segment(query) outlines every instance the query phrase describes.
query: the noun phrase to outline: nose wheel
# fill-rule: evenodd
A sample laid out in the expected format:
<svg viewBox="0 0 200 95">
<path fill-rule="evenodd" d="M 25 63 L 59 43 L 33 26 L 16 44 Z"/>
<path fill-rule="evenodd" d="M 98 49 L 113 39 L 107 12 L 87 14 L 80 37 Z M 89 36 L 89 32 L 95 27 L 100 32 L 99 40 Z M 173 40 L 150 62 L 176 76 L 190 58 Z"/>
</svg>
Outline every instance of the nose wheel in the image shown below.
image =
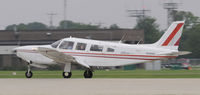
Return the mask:
<svg viewBox="0 0 200 95">
<path fill-rule="evenodd" d="M 32 78 L 33 74 L 31 71 L 27 71 L 25 74 L 26 78 Z"/>
<path fill-rule="evenodd" d="M 88 70 L 85 70 L 84 75 L 85 78 L 92 78 L 93 76 L 93 74 L 91 70 L 90 69 L 86 69 Z"/>
<path fill-rule="evenodd" d="M 31 70 L 30 64 L 29 62 L 27 66 L 28 68 L 28 69 L 25 74 L 26 78 L 32 78 L 33 74 Z"/>
</svg>

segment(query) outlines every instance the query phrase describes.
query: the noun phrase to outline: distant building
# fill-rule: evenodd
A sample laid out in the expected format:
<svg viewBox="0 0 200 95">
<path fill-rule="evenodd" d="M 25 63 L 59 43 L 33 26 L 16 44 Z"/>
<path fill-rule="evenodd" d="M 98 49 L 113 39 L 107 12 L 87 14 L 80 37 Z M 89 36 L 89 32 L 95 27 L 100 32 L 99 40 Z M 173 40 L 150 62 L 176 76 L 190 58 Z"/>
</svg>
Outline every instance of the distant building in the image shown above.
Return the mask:
<svg viewBox="0 0 200 95">
<path fill-rule="evenodd" d="M 17 31 L 1 30 L 0 33 L 0 69 L 3 67 L 7 67 L 14 66 L 19 67 L 25 64 L 21 64 L 18 58 L 14 55 L 13 55 L 11 50 L 16 47 L 20 46 L 29 45 L 35 45 L 50 44 L 54 42 L 63 38 L 70 37 L 70 36 L 73 37 L 84 38 L 97 40 L 112 41 L 120 41 L 122 38 L 122 42 L 134 44 L 135 42 L 135 44 L 140 42 L 143 43 L 144 37 L 144 32 L 139 30 L 125 29 L 118 29 L 114 30 L 106 29 L 94 30 L 88 29 L 90 30 L 85 29 L 83 30 L 31 30 Z"/>
</svg>

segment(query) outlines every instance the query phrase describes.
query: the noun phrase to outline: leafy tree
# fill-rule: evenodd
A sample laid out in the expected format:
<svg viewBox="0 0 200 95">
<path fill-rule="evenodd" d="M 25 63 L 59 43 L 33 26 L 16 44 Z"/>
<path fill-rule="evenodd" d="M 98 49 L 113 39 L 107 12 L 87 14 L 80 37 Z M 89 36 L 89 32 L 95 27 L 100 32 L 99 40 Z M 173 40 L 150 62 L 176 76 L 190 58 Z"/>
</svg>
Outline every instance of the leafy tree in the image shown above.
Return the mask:
<svg viewBox="0 0 200 95">
<path fill-rule="evenodd" d="M 95 25 L 87 24 L 79 23 L 71 21 L 61 21 L 58 27 L 46 27 L 48 26 L 44 24 L 39 22 L 34 22 L 26 24 L 20 23 L 22 24 L 15 25 L 17 24 L 10 25 L 5 28 L 5 30 L 16 30 L 14 29 L 21 30 L 39 30 L 54 29 L 100 29 L 100 26 L 99 25 Z"/>
<path fill-rule="evenodd" d="M 17 24 L 17 29 L 22 30 L 26 30 L 27 28 L 28 27 L 24 24 L 22 23 L 18 25 Z"/>
<path fill-rule="evenodd" d="M 198 24 L 199 20 L 199 17 L 193 15 L 191 12 L 179 11 L 174 10 L 171 14 L 173 19 L 173 21 L 178 21 L 185 20 L 185 27 L 187 28 L 191 28 L 191 26 L 196 26 L 194 25 Z"/>
<path fill-rule="evenodd" d="M 27 26 L 26 26 L 28 30 L 43 30 L 47 29 L 47 26 L 45 24 L 38 22 L 35 22 L 27 24 Z"/>
<path fill-rule="evenodd" d="M 100 26 L 88 24 L 79 23 L 71 21 L 61 21 L 58 27 L 58 29 L 99 29 L 100 27 Z"/>
<path fill-rule="evenodd" d="M 43 30 L 47 29 L 47 26 L 44 24 L 38 22 L 34 22 L 32 23 L 28 23 L 27 25 L 22 23 L 21 23 L 17 25 L 15 24 L 7 26 L 5 30 L 16 30 L 14 29 L 21 30 Z"/>
<path fill-rule="evenodd" d="M 191 31 L 187 33 L 187 37 L 188 35 L 187 40 L 186 38 L 182 44 L 183 44 L 183 45 L 181 49 L 184 50 L 192 52 L 192 54 L 183 56 L 185 57 L 196 58 L 200 58 L 200 47 L 199 49 L 200 45 L 199 42 L 200 44 L 200 38 L 199 40 L 200 36 L 200 24 L 199 24 L 197 25 L 191 29 Z"/>
<path fill-rule="evenodd" d="M 147 43 L 153 43 L 157 41 L 160 37 L 160 33 L 158 27 L 159 26 L 155 23 L 156 19 L 150 17 L 146 17 L 142 19 L 139 19 L 137 23 L 137 24 L 134 29 L 143 30 L 144 30 L 145 36 L 144 40 L 146 44 Z"/>
<path fill-rule="evenodd" d="M 4 29 L 7 30 L 13 30 L 18 27 L 17 26 L 16 24 L 15 24 L 11 25 L 9 25 Z"/>
<path fill-rule="evenodd" d="M 119 29 L 120 28 L 117 24 L 114 24 L 110 25 L 109 29 Z"/>
</svg>

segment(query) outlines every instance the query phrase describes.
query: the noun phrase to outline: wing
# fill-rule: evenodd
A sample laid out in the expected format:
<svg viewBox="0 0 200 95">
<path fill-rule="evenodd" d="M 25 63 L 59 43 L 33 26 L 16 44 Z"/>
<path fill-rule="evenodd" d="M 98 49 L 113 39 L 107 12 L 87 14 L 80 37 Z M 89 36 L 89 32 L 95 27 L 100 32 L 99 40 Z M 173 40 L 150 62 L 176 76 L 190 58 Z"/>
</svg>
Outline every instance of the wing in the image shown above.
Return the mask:
<svg viewBox="0 0 200 95">
<path fill-rule="evenodd" d="M 65 53 L 60 52 L 55 49 L 44 47 L 38 47 L 37 51 L 41 54 L 53 60 L 58 63 L 69 63 L 74 62 L 79 64 L 85 67 L 90 68 L 88 64 L 87 66 L 86 62 L 85 64 L 84 61 L 78 58 L 74 58 L 73 56 L 64 54 Z"/>
<path fill-rule="evenodd" d="M 43 47 L 38 47 L 37 51 L 41 54 L 55 61 L 56 62 L 61 63 L 65 63 L 68 62 L 66 63 L 73 61 L 73 57 L 69 55 L 65 55 L 65 54 L 58 51 L 54 49 Z"/>
</svg>

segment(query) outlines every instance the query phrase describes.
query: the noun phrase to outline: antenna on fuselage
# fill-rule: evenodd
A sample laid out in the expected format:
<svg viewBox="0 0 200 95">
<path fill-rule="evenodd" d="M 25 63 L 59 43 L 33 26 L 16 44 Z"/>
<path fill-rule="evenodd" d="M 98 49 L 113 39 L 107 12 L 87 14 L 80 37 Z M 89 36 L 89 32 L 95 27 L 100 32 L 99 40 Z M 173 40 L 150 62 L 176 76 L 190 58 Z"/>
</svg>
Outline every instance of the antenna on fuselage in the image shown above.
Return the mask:
<svg viewBox="0 0 200 95">
<path fill-rule="evenodd" d="M 122 42 L 126 35 L 123 35 L 120 41 L 119 42 L 119 43 L 123 43 Z"/>
<path fill-rule="evenodd" d="M 140 42 L 143 40 L 141 38 L 140 41 L 138 41 L 137 45 L 141 43 Z"/>
</svg>

